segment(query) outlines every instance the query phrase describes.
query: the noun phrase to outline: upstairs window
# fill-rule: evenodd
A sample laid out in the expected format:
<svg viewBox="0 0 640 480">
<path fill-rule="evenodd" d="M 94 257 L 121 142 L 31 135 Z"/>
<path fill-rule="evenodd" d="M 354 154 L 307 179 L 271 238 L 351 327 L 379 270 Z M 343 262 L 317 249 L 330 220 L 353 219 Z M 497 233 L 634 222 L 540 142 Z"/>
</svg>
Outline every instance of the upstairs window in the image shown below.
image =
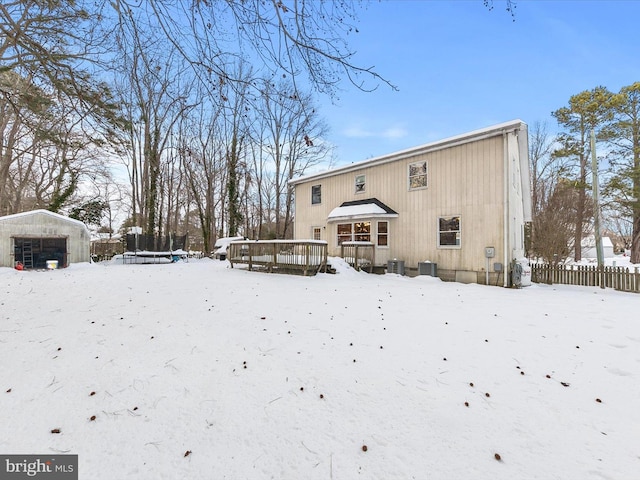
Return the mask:
<svg viewBox="0 0 640 480">
<path fill-rule="evenodd" d="M 311 187 L 311 201 L 312 205 L 319 204 L 321 203 L 321 185 L 315 185 Z"/>
<path fill-rule="evenodd" d="M 355 177 L 355 193 L 361 193 L 365 192 L 366 179 L 366 175 L 359 175 Z"/>
<path fill-rule="evenodd" d="M 438 247 L 461 247 L 461 241 L 460 216 L 453 216 L 449 217 L 439 217 L 438 222 Z"/>
<path fill-rule="evenodd" d="M 427 187 L 427 162 L 425 161 L 413 163 L 409 165 L 409 189 L 418 189 Z"/>
</svg>

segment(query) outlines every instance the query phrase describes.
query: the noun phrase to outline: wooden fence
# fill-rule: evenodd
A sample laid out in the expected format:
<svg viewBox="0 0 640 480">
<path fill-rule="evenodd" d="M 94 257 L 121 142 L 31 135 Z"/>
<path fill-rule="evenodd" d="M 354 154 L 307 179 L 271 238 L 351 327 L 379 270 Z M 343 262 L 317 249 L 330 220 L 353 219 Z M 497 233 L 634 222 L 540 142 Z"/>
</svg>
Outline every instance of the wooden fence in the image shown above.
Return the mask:
<svg viewBox="0 0 640 480">
<path fill-rule="evenodd" d="M 257 267 L 265 269 L 270 272 L 276 271 L 301 273 L 305 275 L 314 275 L 319 271 L 327 271 L 327 243 L 323 241 L 316 241 L 310 240 L 304 241 L 274 240 L 270 241 L 264 240 L 257 241 L 237 241 L 229 244 L 227 257 L 233 269 L 235 264 L 246 264 L 252 270 Z"/>
<path fill-rule="evenodd" d="M 358 270 L 365 270 L 371 273 L 375 262 L 375 250 L 373 242 L 351 241 L 347 241 L 341 243 L 341 257 L 355 269 Z"/>
<path fill-rule="evenodd" d="M 537 283 L 558 284 L 566 284 L 570 285 L 604 287 L 613 288 L 617 290 L 628 292 L 640 293 L 640 272 L 638 267 L 633 267 L 633 271 L 625 267 L 604 267 L 600 268 L 596 266 L 549 264 L 537 264 L 533 263 L 531 266 L 532 281 Z"/>
</svg>

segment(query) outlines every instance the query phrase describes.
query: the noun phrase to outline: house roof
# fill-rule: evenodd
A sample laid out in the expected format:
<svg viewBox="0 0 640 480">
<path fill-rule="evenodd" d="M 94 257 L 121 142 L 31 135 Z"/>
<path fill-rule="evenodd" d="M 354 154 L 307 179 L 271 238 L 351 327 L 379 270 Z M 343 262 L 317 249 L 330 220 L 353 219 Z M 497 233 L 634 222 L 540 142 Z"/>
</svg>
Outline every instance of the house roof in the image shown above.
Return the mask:
<svg viewBox="0 0 640 480">
<path fill-rule="evenodd" d="M 316 180 L 344 173 L 395 161 L 421 154 L 471 142 L 499 135 L 512 131 L 517 131 L 527 126 L 522 120 L 517 119 L 508 122 L 497 124 L 492 126 L 444 139 L 408 149 L 362 161 L 338 168 L 304 176 L 291 180 L 289 184 L 294 185 L 312 180 Z"/>
<path fill-rule="evenodd" d="M 375 198 L 372 198 L 355 201 L 343 202 L 339 207 L 334 208 L 328 215 L 328 221 L 352 220 L 368 218 L 393 218 L 398 216 L 397 212 Z"/>
</svg>

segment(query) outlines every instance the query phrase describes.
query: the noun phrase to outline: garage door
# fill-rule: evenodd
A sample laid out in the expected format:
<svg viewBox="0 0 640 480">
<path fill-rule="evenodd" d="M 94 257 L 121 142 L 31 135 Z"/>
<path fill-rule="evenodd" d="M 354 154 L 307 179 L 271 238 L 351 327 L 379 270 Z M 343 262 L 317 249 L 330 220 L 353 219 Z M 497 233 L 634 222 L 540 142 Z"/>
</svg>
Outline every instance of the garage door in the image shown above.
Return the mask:
<svg viewBox="0 0 640 480">
<path fill-rule="evenodd" d="M 15 261 L 20 262 L 28 269 L 46 269 L 48 260 L 53 260 L 57 261 L 59 267 L 66 267 L 67 263 L 67 238 L 14 238 L 14 247 Z"/>
</svg>

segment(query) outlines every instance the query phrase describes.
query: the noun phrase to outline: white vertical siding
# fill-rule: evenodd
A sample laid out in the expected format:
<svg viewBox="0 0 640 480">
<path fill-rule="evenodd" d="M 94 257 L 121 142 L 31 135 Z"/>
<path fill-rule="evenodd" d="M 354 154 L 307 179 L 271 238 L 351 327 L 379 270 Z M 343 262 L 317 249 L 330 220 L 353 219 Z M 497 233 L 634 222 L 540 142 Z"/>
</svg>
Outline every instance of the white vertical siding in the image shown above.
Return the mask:
<svg viewBox="0 0 640 480">
<path fill-rule="evenodd" d="M 523 214 L 521 143 L 526 140 L 526 127 L 523 132 L 507 133 L 498 130 L 492 135 L 447 147 L 424 151 L 377 163 L 365 163 L 358 168 L 300 181 L 296 186 L 295 238 L 308 238 L 311 226 L 323 225 L 323 240 L 329 241 L 329 255 L 338 255 L 335 223 L 326 223 L 330 211 L 344 202 L 372 198 L 376 198 L 397 212 L 399 218 L 389 219 L 389 248 L 376 255 L 379 264 L 386 258 L 404 259 L 407 267 L 416 267 L 419 261 L 427 260 L 438 263 L 438 269 L 484 272 L 486 263 L 484 247 L 495 246 L 496 256 L 490 263 L 499 262 L 515 253 L 521 253 Z M 461 246 L 457 248 L 438 248 L 438 217 L 461 215 Z M 428 161 L 428 188 L 412 190 L 408 189 L 408 165 L 420 161 Z M 311 185 L 322 184 L 322 204 L 311 206 Z M 511 236 L 506 245 L 510 252 L 505 252 L 505 189 L 509 198 L 508 229 Z M 354 185 L 356 175 L 366 174 L 366 191 L 356 195 Z M 509 161 L 505 173 L 505 144 Z M 505 180 L 510 185 L 506 190 Z"/>
</svg>

